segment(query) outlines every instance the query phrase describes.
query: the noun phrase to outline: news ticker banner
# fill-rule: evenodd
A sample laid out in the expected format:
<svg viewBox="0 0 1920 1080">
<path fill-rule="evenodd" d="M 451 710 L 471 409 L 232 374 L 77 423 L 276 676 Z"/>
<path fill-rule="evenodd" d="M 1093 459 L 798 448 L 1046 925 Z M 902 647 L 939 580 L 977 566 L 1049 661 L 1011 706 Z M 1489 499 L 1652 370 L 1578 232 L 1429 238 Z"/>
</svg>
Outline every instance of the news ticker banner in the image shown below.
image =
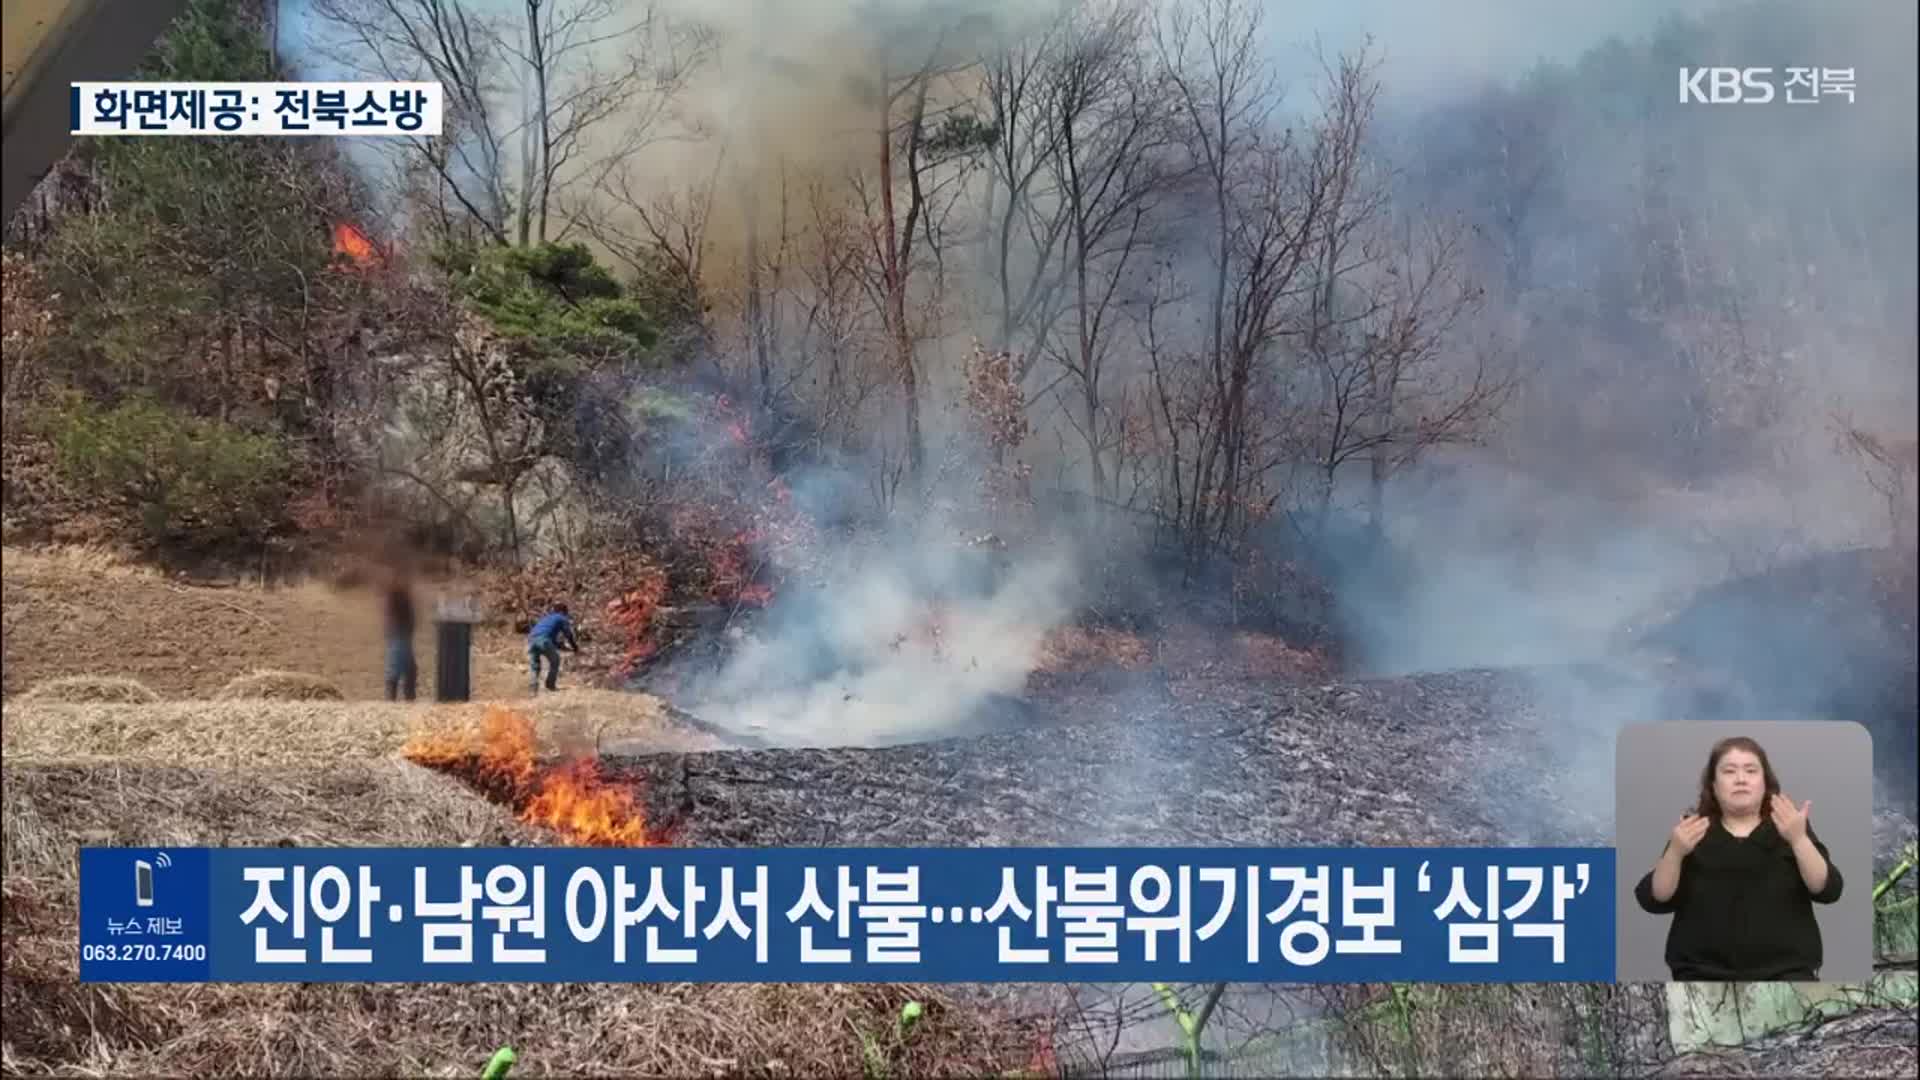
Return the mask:
<svg viewBox="0 0 1920 1080">
<path fill-rule="evenodd" d="M 70 84 L 70 135 L 225 136 L 434 136 L 442 134 L 445 95 L 439 82 L 77 82 Z"/>
<path fill-rule="evenodd" d="M 871 849 L 279 848 L 82 848 L 80 866 L 81 978 L 93 982 L 1093 982 L 1217 980 L 1255 982 L 1610 982 L 1615 979 L 1614 854 L 1611 848 L 1190 849 L 1098 848 Z"/>
</svg>

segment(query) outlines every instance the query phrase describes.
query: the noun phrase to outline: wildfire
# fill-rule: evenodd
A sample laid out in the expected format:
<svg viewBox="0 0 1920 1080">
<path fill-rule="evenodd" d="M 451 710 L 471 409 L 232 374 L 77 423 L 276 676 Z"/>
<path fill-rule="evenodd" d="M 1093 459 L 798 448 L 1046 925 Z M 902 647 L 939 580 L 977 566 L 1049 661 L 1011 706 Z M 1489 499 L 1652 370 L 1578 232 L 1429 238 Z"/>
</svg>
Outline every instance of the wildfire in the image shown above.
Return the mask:
<svg viewBox="0 0 1920 1080">
<path fill-rule="evenodd" d="M 759 529 L 749 528 L 736 533 L 729 541 L 713 549 L 709 557 L 712 585 L 710 591 L 711 598 L 718 602 L 760 607 L 770 604 L 775 594 L 771 586 L 751 580 L 757 570 L 750 561 L 753 546 L 761 540 Z"/>
<path fill-rule="evenodd" d="M 750 435 L 744 419 L 737 414 L 730 396 L 722 393 L 714 399 L 714 410 L 736 444 L 742 446 L 750 445 Z"/>
<path fill-rule="evenodd" d="M 342 255 L 361 267 L 373 266 L 378 257 L 378 251 L 368 237 L 353 225 L 341 221 L 333 227 L 333 252 L 337 255 Z"/>
<path fill-rule="evenodd" d="M 626 634 L 626 646 L 618 671 L 621 676 L 629 675 L 642 662 L 654 654 L 658 647 L 654 637 L 654 616 L 666 598 L 667 576 L 656 568 L 642 575 L 638 584 L 608 605 L 609 616 Z"/>
<path fill-rule="evenodd" d="M 414 738 L 402 752 L 414 763 L 463 774 L 515 807 L 521 821 L 555 830 L 572 843 L 588 846 L 647 846 L 664 841 L 648 832 L 644 813 L 628 787 L 608 784 L 600 775 L 597 760 L 581 757 L 555 766 L 540 766 L 535 753 L 536 741 L 531 720 L 512 709 L 490 707 L 479 729 L 432 733 Z"/>
</svg>

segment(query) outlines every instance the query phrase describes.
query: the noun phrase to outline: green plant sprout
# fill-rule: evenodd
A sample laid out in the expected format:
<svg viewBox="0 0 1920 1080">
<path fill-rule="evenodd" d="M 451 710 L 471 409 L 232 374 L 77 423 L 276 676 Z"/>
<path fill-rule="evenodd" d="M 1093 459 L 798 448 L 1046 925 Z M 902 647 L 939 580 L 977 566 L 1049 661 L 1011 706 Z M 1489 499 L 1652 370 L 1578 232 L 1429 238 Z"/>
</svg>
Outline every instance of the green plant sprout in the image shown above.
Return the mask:
<svg viewBox="0 0 1920 1080">
<path fill-rule="evenodd" d="M 494 1054 L 483 1071 L 482 1080 L 503 1080 L 517 1059 L 515 1052 L 511 1047 L 501 1047 Z"/>
<path fill-rule="evenodd" d="M 1177 993 L 1165 983 L 1154 983 L 1152 986 L 1176 1021 L 1182 1032 L 1190 1076 L 1197 1077 L 1201 1074 L 1201 1035 L 1227 985 L 1224 981 L 1210 986 L 1199 1010 L 1189 1013 Z"/>
<path fill-rule="evenodd" d="M 1877 903 L 1885 893 L 1889 890 L 1911 870 L 1920 859 L 1920 844 L 1909 844 L 1903 854 L 1902 860 L 1893 868 L 1885 879 L 1876 884 L 1872 894 L 1873 900 Z"/>
<path fill-rule="evenodd" d="M 855 1032 L 862 1044 L 865 1075 L 873 1080 L 884 1080 L 891 1072 L 891 1060 L 894 1054 L 904 1047 L 912 1030 L 924 1014 L 924 1006 L 919 1001 L 909 1001 L 902 1006 L 896 1018 L 891 1047 L 882 1047 L 878 1040 L 856 1027 Z"/>
<path fill-rule="evenodd" d="M 896 1026 L 896 1041 L 903 1044 L 914 1025 L 918 1022 L 924 1012 L 922 1004 L 916 1001 L 910 1001 L 903 1005 Z"/>
</svg>

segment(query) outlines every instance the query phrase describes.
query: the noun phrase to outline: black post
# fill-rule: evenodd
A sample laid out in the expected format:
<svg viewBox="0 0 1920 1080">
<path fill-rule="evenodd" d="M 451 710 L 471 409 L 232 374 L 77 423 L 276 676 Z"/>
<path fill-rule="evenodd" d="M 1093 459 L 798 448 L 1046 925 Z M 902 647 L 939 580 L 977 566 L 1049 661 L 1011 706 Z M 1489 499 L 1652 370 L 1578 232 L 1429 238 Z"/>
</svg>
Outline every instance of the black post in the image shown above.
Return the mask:
<svg viewBox="0 0 1920 1080">
<path fill-rule="evenodd" d="M 436 621 L 437 642 L 435 699 L 440 702 L 467 702 L 470 697 L 470 686 L 472 623 L 464 620 L 440 619 Z"/>
</svg>

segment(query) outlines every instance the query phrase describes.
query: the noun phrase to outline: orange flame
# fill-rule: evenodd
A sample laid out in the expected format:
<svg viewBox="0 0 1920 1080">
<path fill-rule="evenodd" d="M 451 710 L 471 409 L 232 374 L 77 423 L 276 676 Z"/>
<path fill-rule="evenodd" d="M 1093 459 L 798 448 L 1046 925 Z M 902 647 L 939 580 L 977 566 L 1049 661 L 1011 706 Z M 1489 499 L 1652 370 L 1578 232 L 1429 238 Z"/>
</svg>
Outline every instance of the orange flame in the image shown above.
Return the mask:
<svg viewBox="0 0 1920 1080">
<path fill-rule="evenodd" d="M 377 249 L 364 233 L 351 224 L 340 222 L 333 227 L 333 252 L 338 255 L 343 255 L 359 266 L 366 267 L 373 265 L 378 256 Z"/>
<path fill-rule="evenodd" d="M 605 782 L 593 758 L 578 758 L 553 767 L 538 765 L 533 725 L 525 715 L 497 705 L 489 709 L 479 730 L 428 733 L 411 740 L 403 751 L 406 757 L 418 764 L 464 774 L 516 807 L 521 822 L 553 829 L 572 843 L 588 846 L 647 846 L 664 841 L 648 832 L 644 814 L 629 788 Z"/>
<path fill-rule="evenodd" d="M 654 616 L 666 598 L 667 576 L 657 568 L 642 574 L 637 586 L 608 604 L 609 617 L 625 631 L 627 640 L 623 658 L 616 671 L 623 677 L 630 674 L 641 663 L 657 651 L 658 643 L 655 639 Z"/>
<path fill-rule="evenodd" d="M 762 538 L 757 528 L 749 528 L 736 533 L 731 539 L 713 548 L 709 554 L 709 566 L 712 584 L 708 595 L 717 602 L 762 607 L 769 605 L 774 597 L 774 589 L 766 584 L 751 581 L 756 569 L 751 564 L 751 547 Z"/>
</svg>

